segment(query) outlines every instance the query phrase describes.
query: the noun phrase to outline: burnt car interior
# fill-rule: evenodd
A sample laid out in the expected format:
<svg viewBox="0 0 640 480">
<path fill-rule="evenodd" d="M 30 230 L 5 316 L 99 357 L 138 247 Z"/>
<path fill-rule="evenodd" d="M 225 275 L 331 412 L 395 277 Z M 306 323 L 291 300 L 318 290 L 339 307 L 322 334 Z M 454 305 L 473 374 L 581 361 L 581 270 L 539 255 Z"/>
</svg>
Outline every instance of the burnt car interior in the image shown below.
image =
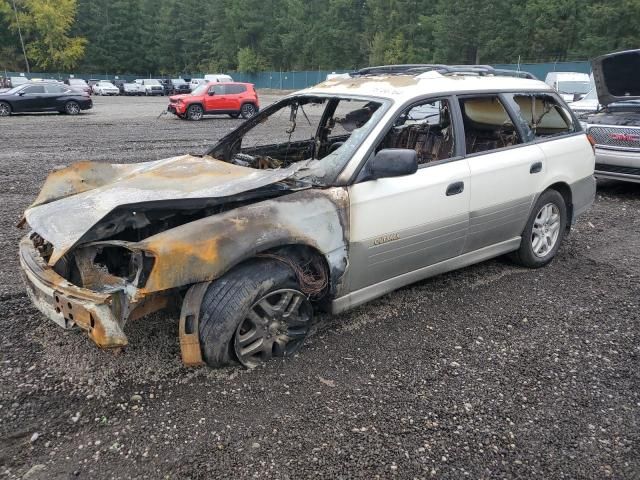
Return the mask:
<svg viewBox="0 0 640 480">
<path fill-rule="evenodd" d="M 251 122 L 251 128 L 232 138 L 224 139 L 221 143 L 222 147 L 208 153 L 219 159 L 238 165 L 252 168 L 263 169 L 285 168 L 301 160 L 320 160 L 342 147 L 355 130 L 365 125 L 381 104 L 376 102 L 346 98 L 306 97 L 295 97 L 284 102 L 273 111 L 266 111 Z"/>
<path fill-rule="evenodd" d="M 467 155 L 506 147 L 521 143 L 520 136 L 506 110 L 497 96 L 486 96 L 482 97 L 460 98 L 460 104 L 464 124 L 466 149 Z"/>
<path fill-rule="evenodd" d="M 542 137 L 546 137 L 569 132 L 574 130 L 572 118 L 557 102 L 553 97 L 546 95 L 515 95 L 514 100 L 520 109 L 521 116 L 526 120 L 531 130 L 536 138 Z"/>
<path fill-rule="evenodd" d="M 437 100 L 418 104 L 409 107 L 398 116 L 390 130 L 377 147 L 376 151 L 389 148 L 416 150 L 419 166 L 431 162 L 450 158 L 454 156 L 455 150 L 454 136 L 448 100 Z"/>
</svg>

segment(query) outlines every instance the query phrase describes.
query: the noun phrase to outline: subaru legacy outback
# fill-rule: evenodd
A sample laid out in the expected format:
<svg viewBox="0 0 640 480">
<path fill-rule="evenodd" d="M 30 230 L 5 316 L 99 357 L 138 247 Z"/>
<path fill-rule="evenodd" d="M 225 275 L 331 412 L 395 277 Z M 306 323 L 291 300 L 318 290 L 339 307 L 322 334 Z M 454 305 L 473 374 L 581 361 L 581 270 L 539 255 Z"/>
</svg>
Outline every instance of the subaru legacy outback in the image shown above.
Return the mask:
<svg viewBox="0 0 640 480">
<path fill-rule="evenodd" d="M 250 368 L 275 356 L 287 356 L 299 349 L 309 331 L 315 310 L 342 312 L 418 280 L 506 254 L 522 266 L 537 268 L 551 262 L 571 224 L 591 205 L 595 193 L 593 148 L 582 127 L 557 93 L 541 81 L 448 69 L 334 79 L 288 96 L 249 119 L 201 155 L 188 155 L 129 165 L 82 162 L 50 174 L 34 203 L 25 211 L 22 224 L 31 231 L 20 242 L 20 258 L 28 293 L 36 308 L 63 328 L 80 327 L 102 349 L 126 346 L 126 323 L 172 305 L 180 305 L 179 329 L 182 358 L 186 364 L 208 363 L 212 368 L 236 362 Z"/>
</svg>

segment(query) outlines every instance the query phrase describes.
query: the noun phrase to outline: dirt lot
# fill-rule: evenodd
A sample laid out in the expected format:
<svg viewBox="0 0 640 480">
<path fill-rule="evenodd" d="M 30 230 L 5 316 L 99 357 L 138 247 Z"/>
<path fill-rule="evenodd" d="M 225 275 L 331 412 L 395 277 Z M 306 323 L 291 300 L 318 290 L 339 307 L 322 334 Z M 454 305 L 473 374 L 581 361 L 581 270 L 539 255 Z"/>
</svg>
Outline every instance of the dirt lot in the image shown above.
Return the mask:
<svg viewBox="0 0 640 480">
<path fill-rule="evenodd" d="M 41 316 L 30 304 L 21 286 L 16 251 L 20 232 L 14 226 L 52 168 L 83 159 L 117 162 L 152 160 L 186 152 L 198 152 L 240 123 L 225 116 L 194 123 L 167 116 L 158 119 L 166 98 L 97 98 L 94 110 L 74 118 L 54 114 L 18 116 L 0 120 L 0 329 L 0 477 L 21 478 L 361 478 L 640 478 L 640 370 L 639 365 L 640 285 L 640 185 L 601 184 L 594 208 L 582 218 L 550 267 L 535 271 L 518 268 L 500 259 L 434 278 L 386 296 L 352 312 L 333 318 L 321 318 L 316 332 L 294 359 L 273 362 L 254 371 L 191 369 L 180 366 L 176 320 L 161 314 L 128 325 L 131 346 L 120 356 L 100 351 L 78 331 L 64 331 Z M 263 106 L 275 98 L 262 96 Z"/>
</svg>

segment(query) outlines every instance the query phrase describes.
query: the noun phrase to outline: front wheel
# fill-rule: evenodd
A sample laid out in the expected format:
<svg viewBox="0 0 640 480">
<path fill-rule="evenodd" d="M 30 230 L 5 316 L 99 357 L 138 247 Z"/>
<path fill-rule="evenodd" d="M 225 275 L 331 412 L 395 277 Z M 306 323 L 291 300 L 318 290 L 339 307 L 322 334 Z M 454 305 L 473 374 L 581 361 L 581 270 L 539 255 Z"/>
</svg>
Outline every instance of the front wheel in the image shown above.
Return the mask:
<svg viewBox="0 0 640 480">
<path fill-rule="evenodd" d="M 203 108 L 199 105 L 195 104 L 190 106 L 189 106 L 187 110 L 187 118 L 190 120 L 194 121 L 198 121 L 202 119 L 204 113 Z"/>
<path fill-rule="evenodd" d="M 294 272 L 283 263 L 273 260 L 258 260 L 235 268 L 210 285 L 202 301 L 199 326 L 199 335 L 203 356 L 209 366 L 218 367 L 237 362 L 248 368 L 253 368 L 274 357 L 287 357 L 299 350 L 310 329 L 313 315 L 313 308 L 307 296 L 301 291 Z"/>
<path fill-rule="evenodd" d="M 567 208 L 563 197 L 557 190 L 547 190 L 540 195 L 532 210 L 523 233 L 520 248 L 510 256 L 518 264 L 531 268 L 538 268 L 547 264 L 555 257 L 565 233 L 567 222 Z"/>
<path fill-rule="evenodd" d="M 76 115 L 80 113 L 80 107 L 78 103 L 74 101 L 70 101 L 65 104 L 65 113 L 69 114 L 70 115 Z"/>
<path fill-rule="evenodd" d="M 252 104 L 248 103 L 241 106 L 241 114 L 244 119 L 248 119 L 252 117 L 257 113 L 257 108 Z"/>
<path fill-rule="evenodd" d="M 9 116 L 11 113 L 11 105 L 6 102 L 0 102 L 0 117 Z"/>
</svg>

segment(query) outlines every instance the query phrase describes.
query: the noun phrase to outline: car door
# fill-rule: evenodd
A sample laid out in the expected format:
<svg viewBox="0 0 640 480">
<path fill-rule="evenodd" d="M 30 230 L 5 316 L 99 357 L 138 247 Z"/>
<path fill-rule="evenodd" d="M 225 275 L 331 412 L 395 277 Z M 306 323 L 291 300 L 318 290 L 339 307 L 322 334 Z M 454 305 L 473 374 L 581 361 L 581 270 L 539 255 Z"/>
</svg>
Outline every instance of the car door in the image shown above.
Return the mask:
<svg viewBox="0 0 640 480">
<path fill-rule="evenodd" d="M 45 92 L 43 96 L 43 102 L 42 111 L 50 111 L 61 110 L 64 106 L 64 100 L 66 97 L 63 93 L 68 90 L 68 89 L 60 85 L 52 84 L 45 84 Z"/>
<path fill-rule="evenodd" d="M 528 141 L 528 135 L 521 122 L 503 96 L 495 94 L 459 96 L 460 110 L 463 122 L 466 157 L 470 171 L 470 198 L 469 231 L 464 253 L 469 252 L 517 238 L 522 233 L 545 169 L 545 157 L 538 146 Z"/>
<path fill-rule="evenodd" d="M 243 97 L 246 91 L 246 86 L 239 84 L 227 84 L 227 101 L 226 106 L 227 110 L 234 111 L 240 111 Z"/>
<path fill-rule="evenodd" d="M 453 104 L 451 98 L 426 100 L 410 106 L 397 117 L 376 150 L 395 148 L 413 149 L 418 153 L 419 167 L 416 173 L 407 176 L 361 181 L 350 186 L 350 247 L 349 290 L 355 291 L 460 255 L 466 240 L 469 216 L 469 167 L 455 139 L 461 134 L 451 108 Z"/>
<path fill-rule="evenodd" d="M 214 84 L 209 87 L 206 95 L 205 96 L 205 110 L 208 112 L 222 111 L 225 110 L 224 105 L 225 85 L 221 84 Z"/>
<path fill-rule="evenodd" d="M 23 89 L 20 93 L 21 98 L 18 103 L 19 105 L 20 111 L 27 112 L 41 111 L 45 103 L 43 98 L 44 96 L 44 85 L 29 85 Z"/>
</svg>

